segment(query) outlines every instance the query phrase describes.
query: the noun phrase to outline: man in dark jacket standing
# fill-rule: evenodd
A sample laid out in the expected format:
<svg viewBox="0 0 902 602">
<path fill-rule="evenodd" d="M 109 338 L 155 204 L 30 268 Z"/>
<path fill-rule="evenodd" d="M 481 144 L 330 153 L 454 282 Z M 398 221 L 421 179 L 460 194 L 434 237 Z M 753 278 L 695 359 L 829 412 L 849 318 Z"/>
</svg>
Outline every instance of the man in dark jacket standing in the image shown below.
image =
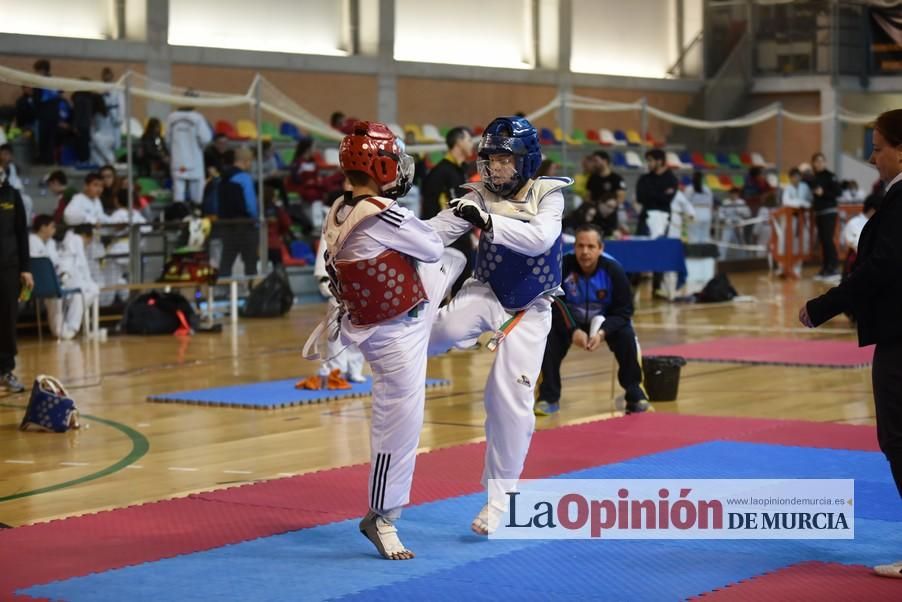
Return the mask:
<svg viewBox="0 0 902 602">
<path fill-rule="evenodd" d="M 7 182 L 5 172 L 0 169 L 0 388 L 12 393 L 19 393 L 25 389 L 13 373 L 17 354 L 16 337 L 16 326 L 19 298 L 22 287 L 29 289 L 33 288 L 34 284 L 29 265 L 29 236 L 25 214 L 25 209 L 19 192 Z"/>
<path fill-rule="evenodd" d="M 257 223 L 259 212 L 258 202 L 253 179 L 249 173 L 253 160 L 253 154 L 248 148 L 243 147 L 235 150 L 233 166 L 226 164 L 219 179 L 218 200 L 218 215 L 221 221 L 217 225 L 223 244 L 219 275 L 224 278 L 231 276 L 235 260 L 240 253 L 246 275 L 257 275 L 259 233 Z"/>
<path fill-rule="evenodd" d="M 632 290 L 622 267 L 613 259 L 603 255 L 603 241 L 601 229 L 591 223 L 576 227 L 575 253 L 566 255 L 563 260 L 563 281 L 564 297 L 556 297 L 552 312 L 552 326 L 547 340 L 542 367 L 542 378 L 535 414 L 542 416 L 558 412 L 561 389 L 560 366 L 571 345 L 593 352 L 605 341 L 619 363 L 618 379 L 625 392 L 627 414 L 647 411 L 651 407 L 641 386 L 642 374 L 638 356 L 638 343 L 631 319 L 633 312 Z"/>
<path fill-rule="evenodd" d="M 840 185 L 835 175 L 827 169 L 824 154 L 817 153 L 812 156 L 813 177 L 810 185 L 813 195 L 813 207 L 822 257 L 822 267 L 816 278 L 821 279 L 836 277 L 839 273 L 839 259 L 834 239 L 838 214 L 838 198 L 841 193 Z"/>
<path fill-rule="evenodd" d="M 876 343 L 872 368 L 872 375 L 878 442 L 889 463 L 897 487 L 902 497 L 902 310 L 902 222 L 902 108 L 881 114 L 875 124 L 873 134 L 873 152 L 869 161 L 877 167 L 881 181 L 885 183 L 886 193 L 879 209 L 868 221 L 860 235 L 857 258 L 850 274 L 841 284 L 807 303 L 799 312 L 799 320 L 808 327 L 816 327 L 842 312 L 850 313 L 856 320 L 860 347 Z M 902 578 L 902 561 L 874 568 L 880 576 Z"/>
</svg>

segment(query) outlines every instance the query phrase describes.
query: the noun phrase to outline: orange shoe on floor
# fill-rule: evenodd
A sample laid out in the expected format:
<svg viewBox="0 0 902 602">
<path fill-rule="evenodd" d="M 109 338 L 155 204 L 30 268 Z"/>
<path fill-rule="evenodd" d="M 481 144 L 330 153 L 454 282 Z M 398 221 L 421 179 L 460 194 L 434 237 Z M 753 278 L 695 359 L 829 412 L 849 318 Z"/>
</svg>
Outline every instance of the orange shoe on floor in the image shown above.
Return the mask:
<svg viewBox="0 0 902 602">
<path fill-rule="evenodd" d="M 299 381 L 295 384 L 295 389 L 310 390 L 320 390 L 326 388 L 326 377 L 315 375 Z"/>
<path fill-rule="evenodd" d="M 326 388 L 330 390 L 347 390 L 352 388 L 352 386 L 342 375 L 340 369 L 334 369 L 328 376 L 326 382 Z"/>
</svg>

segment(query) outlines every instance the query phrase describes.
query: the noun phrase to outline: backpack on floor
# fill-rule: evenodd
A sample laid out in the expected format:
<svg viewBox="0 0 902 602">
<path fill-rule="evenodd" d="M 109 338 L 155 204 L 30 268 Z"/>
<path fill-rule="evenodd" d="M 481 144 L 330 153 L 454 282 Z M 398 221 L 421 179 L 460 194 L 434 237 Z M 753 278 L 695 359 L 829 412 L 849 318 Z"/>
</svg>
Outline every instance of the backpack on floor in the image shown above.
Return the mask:
<svg viewBox="0 0 902 602">
<path fill-rule="evenodd" d="M 156 334 L 189 334 L 197 329 L 200 323 L 198 316 L 189 302 L 185 297 L 177 293 L 161 293 L 152 291 L 147 293 L 140 295 L 130 302 L 126 308 L 122 321 L 122 330 L 129 334 L 151 335 Z"/>
<path fill-rule="evenodd" d="M 287 273 L 282 267 L 276 267 L 263 281 L 251 289 L 241 313 L 242 317 L 275 317 L 283 315 L 290 309 L 294 301 L 294 294 L 291 288 Z"/>
<path fill-rule="evenodd" d="M 177 282 L 182 283 L 186 282 L 202 284 L 214 284 L 218 277 L 218 270 L 211 265 L 208 254 L 203 251 L 189 251 L 174 252 L 166 262 L 159 282 Z"/>
<path fill-rule="evenodd" d="M 26 431 L 33 430 L 55 432 L 64 432 L 72 428 L 79 428 L 78 413 L 75 403 L 69 396 L 62 384 L 54 377 L 47 375 L 38 375 L 35 379 L 26 411 L 20 426 L 21 430 Z"/>
<path fill-rule="evenodd" d="M 730 301 L 739 294 L 729 280 L 726 274 L 721 273 L 712 278 L 699 293 L 696 294 L 697 302 L 704 303 L 710 303 Z"/>
</svg>

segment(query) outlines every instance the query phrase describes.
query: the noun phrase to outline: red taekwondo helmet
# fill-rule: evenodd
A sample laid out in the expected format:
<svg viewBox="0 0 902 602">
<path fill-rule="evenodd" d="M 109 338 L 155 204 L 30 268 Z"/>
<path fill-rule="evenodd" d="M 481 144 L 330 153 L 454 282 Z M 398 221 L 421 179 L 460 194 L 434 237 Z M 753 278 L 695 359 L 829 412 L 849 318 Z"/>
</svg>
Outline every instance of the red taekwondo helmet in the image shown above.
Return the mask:
<svg viewBox="0 0 902 602">
<path fill-rule="evenodd" d="M 353 131 L 342 140 L 339 150 L 341 169 L 346 172 L 355 171 L 365 173 L 378 183 L 383 194 L 391 198 L 396 198 L 406 195 L 410 188 L 414 173 L 414 161 L 405 151 L 395 136 L 386 125 L 377 122 L 357 121 L 353 127 Z"/>
</svg>

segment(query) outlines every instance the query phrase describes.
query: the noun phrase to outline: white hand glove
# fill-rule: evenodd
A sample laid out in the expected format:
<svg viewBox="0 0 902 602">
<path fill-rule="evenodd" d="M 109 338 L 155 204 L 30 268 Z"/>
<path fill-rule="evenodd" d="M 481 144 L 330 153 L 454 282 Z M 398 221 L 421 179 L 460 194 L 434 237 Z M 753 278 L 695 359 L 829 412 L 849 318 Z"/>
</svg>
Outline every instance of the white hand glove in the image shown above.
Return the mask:
<svg viewBox="0 0 902 602">
<path fill-rule="evenodd" d="M 471 199 L 461 198 L 456 199 L 452 199 L 449 205 L 455 216 L 465 220 L 474 226 L 483 230 L 488 231 L 492 231 L 492 223 L 490 214 L 481 208 L 477 202 Z"/>
<path fill-rule="evenodd" d="M 318 284 L 319 291 L 324 299 L 334 298 L 330 287 L 330 282 L 328 278 L 321 278 Z"/>
</svg>

